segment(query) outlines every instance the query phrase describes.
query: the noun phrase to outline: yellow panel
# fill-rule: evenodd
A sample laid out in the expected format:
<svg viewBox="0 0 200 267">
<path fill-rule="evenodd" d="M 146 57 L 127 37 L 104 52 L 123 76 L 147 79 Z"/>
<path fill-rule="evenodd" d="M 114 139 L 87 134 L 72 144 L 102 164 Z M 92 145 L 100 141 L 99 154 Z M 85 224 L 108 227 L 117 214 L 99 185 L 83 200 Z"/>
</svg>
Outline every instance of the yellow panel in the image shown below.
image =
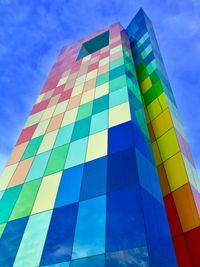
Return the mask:
<svg viewBox="0 0 200 267">
<path fill-rule="evenodd" d="M 168 106 L 166 98 L 164 91 L 158 98 L 159 101 L 161 106 L 162 110 L 166 109 Z"/>
<path fill-rule="evenodd" d="M 49 150 L 53 148 L 54 143 L 58 132 L 58 130 L 54 130 L 56 131 L 53 131 L 47 134 L 45 134 L 41 144 L 37 153 L 38 154 Z"/>
<path fill-rule="evenodd" d="M 67 82 L 68 76 L 64 76 L 66 77 L 62 77 L 59 81 L 57 85 L 58 86 L 65 84 Z"/>
<path fill-rule="evenodd" d="M 90 161 L 97 158 L 107 155 L 107 154 L 108 130 L 104 130 L 104 131 L 99 132 L 93 135 L 91 135 L 89 136 L 87 152 L 86 159 L 86 161 Z"/>
<path fill-rule="evenodd" d="M 89 61 L 91 57 L 91 53 L 90 55 L 83 57 L 82 62 L 82 63 L 85 62 Z"/>
<path fill-rule="evenodd" d="M 52 117 L 55 109 L 56 107 L 56 105 L 55 105 L 51 107 L 46 109 L 43 114 L 42 119 L 41 117 L 41 121 L 48 119 Z"/>
<path fill-rule="evenodd" d="M 196 208 L 191 189 L 189 184 L 186 184 L 172 193 L 175 203 L 177 210 L 181 223 L 183 231 L 186 232 L 193 229 L 194 228 L 200 226 L 200 221 L 198 213 Z"/>
<path fill-rule="evenodd" d="M 0 191 L 5 190 L 10 180 L 16 169 L 18 165 L 18 163 L 15 163 L 17 164 L 10 165 L 4 168 L 4 169 L 0 177 Z"/>
<path fill-rule="evenodd" d="M 152 143 L 152 147 L 153 151 L 156 164 L 156 166 L 160 165 L 162 162 L 162 161 L 158 147 L 157 142 L 156 141 Z"/>
<path fill-rule="evenodd" d="M 85 74 L 81 76 L 76 79 L 75 86 L 79 84 L 80 84 L 84 83 L 86 78 L 86 74 Z"/>
<path fill-rule="evenodd" d="M 90 89 L 92 90 L 87 91 L 82 94 L 81 103 L 82 104 L 92 101 L 94 98 L 95 89 Z"/>
<path fill-rule="evenodd" d="M 41 94 L 40 94 L 37 99 L 35 103 L 36 104 L 40 103 L 42 100 L 45 94 L 45 93 Z"/>
<path fill-rule="evenodd" d="M 6 226 L 6 223 L 2 224 L 0 224 L 0 239 L 2 235 Z"/>
<path fill-rule="evenodd" d="M 150 79 L 150 77 L 147 77 L 140 85 L 142 92 L 143 93 L 145 93 L 148 89 L 152 87 L 152 83 Z"/>
<path fill-rule="evenodd" d="M 53 116 L 55 116 L 66 111 L 68 102 L 70 101 L 68 100 L 66 100 L 57 104 L 55 110 L 53 114 Z"/>
<path fill-rule="evenodd" d="M 52 209 L 53 209 L 57 193 L 61 178 L 62 172 L 58 172 L 48 176 L 44 177 L 41 183 L 41 185 L 38 192 L 37 197 L 34 204 L 31 214 L 33 214 L 47 210 Z"/>
<path fill-rule="evenodd" d="M 155 133 L 156 138 L 158 138 L 166 132 L 171 128 L 173 127 L 173 123 L 169 112 L 169 109 L 165 109 L 162 113 L 157 116 L 152 122 L 152 126 L 154 130 L 154 135 Z"/>
<path fill-rule="evenodd" d="M 32 138 L 38 137 L 39 136 L 45 134 L 45 133 L 50 121 L 50 119 L 43 121 L 39 123 L 34 133 Z"/>
<path fill-rule="evenodd" d="M 122 104 L 109 109 L 109 127 L 113 127 L 114 126 L 128 121 L 131 120 L 130 109 L 129 102 L 127 102 Z"/>
<path fill-rule="evenodd" d="M 109 93 L 109 83 L 104 83 L 104 84 L 97 87 L 96 86 L 95 95 L 95 99 L 96 99 L 105 95 Z"/>
<path fill-rule="evenodd" d="M 170 158 L 166 161 L 164 163 L 165 168 L 168 179 L 169 184 L 171 189 L 171 191 L 173 191 L 187 183 L 188 183 L 188 178 L 181 153 L 181 151 Z"/>
<path fill-rule="evenodd" d="M 26 128 L 35 124 L 39 122 L 42 116 L 44 111 L 39 111 L 41 112 L 38 112 L 32 115 L 30 115 L 26 122 L 25 126 L 23 127 Z"/>
<path fill-rule="evenodd" d="M 91 79 L 96 77 L 97 75 L 98 69 L 94 69 L 96 70 L 91 71 L 88 73 L 87 74 L 86 81 L 87 81 Z"/>
<path fill-rule="evenodd" d="M 72 109 L 66 112 L 63 119 L 62 123 L 61 127 L 62 125 L 62 127 L 71 123 L 75 122 L 78 110 L 78 108 L 73 108 L 75 109 Z"/>
<path fill-rule="evenodd" d="M 161 106 L 158 100 L 159 99 L 155 99 L 154 101 L 147 106 L 147 109 L 150 120 L 152 120 L 159 115 L 162 111 Z"/>
<path fill-rule="evenodd" d="M 81 94 L 83 90 L 84 84 L 83 82 L 82 84 L 75 86 L 73 89 L 71 97 Z"/>
<path fill-rule="evenodd" d="M 109 57 L 107 57 L 99 61 L 99 67 L 103 66 L 104 65 L 109 63 Z"/>
<path fill-rule="evenodd" d="M 175 132 L 175 131 L 173 128 L 171 129 L 159 138 L 157 140 L 158 145 L 160 152 L 162 160 L 164 161 L 176 154 L 180 150 L 177 139 Z"/>
</svg>

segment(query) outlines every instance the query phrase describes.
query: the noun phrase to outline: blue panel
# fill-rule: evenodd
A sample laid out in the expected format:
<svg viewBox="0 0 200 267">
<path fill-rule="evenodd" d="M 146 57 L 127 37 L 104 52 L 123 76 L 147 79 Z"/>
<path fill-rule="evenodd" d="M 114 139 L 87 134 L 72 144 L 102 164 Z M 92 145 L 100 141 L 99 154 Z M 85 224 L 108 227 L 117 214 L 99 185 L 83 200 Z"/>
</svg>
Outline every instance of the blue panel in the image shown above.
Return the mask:
<svg viewBox="0 0 200 267">
<path fill-rule="evenodd" d="M 44 248 L 40 264 L 43 265 L 53 264 L 65 261 L 69 261 L 71 258 L 71 254 L 74 236 L 77 215 L 78 205 L 77 203 L 74 204 L 54 209 L 53 213 Z"/>
<path fill-rule="evenodd" d="M 81 259 L 79 260 L 72 261 L 70 267 L 105 267 L 105 255 L 103 254 L 101 255 L 95 256 Z"/>
<path fill-rule="evenodd" d="M 84 169 L 83 175 L 83 179 L 80 199 L 82 200 L 98 196 L 106 193 L 106 187 L 107 167 L 107 157 L 103 157 L 89 162 L 85 164 Z"/>
<path fill-rule="evenodd" d="M 109 253 L 106 254 L 106 267 L 147 267 L 151 266 L 149 264 L 148 251 L 146 247 L 140 247 L 142 248 L 137 248 L 128 250 L 120 251 Z"/>
<path fill-rule="evenodd" d="M 76 227 L 76 231 L 75 236 L 73 250 L 72 259 L 76 259 L 90 256 L 94 255 L 103 254 L 105 251 L 105 235 L 106 213 L 106 197 L 104 196 L 99 197 L 84 201 L 79 203 L 79 209 Z"/>
<path fill-rule="evenodd" d="M 136 158 L 135 154 L 135 150 L 133 148 L 123 151 L 122 151 L 108 155 L 108 167 L 107 188 L 107 192 L 117 191 L 129 186 L 135 185 L 139 183 L 139 179 L 138 175 Z"/>
<path fill-rule="evenodd" d="M 134 248 L 146 246 L 145 236 L 144 221 L 142 210 L 141 202 L 140 187 L 133 187 L 122 191 L 111 193 L 107 195 L 107 218 L 106 241 L 106 251 L 126 250 L 132 248 Z"/>
<path fill-rule="evenodd" d="M 5 267 L 9 267 L 13 266 L 13 263 L 23 235 L 23 234 L 28 220 L 28 217 L 12 221 L 7 223 L 6 227 L 0 240 L 0 266 Z"/>
<path fill-rule="evenodd" d="M 126 149 L 134 146 L 135 141 L 134 139 L 133 124 L 130 120 L 130 122 L 124 123 L 108 129 L 108 149 L 109 153 L 111 153 Z"/>
<path fill-rule="evenodd" d="M 62 175 L 60 184 L 57 196 L 55 207 L 59 207 L 62 206 L 76 202 L 80 201 L 79 200 L 80 191 L 82 178 L 83 168 L 83 164 L 82 164 L 72 168 L 64 170 Z"/>
</svg>

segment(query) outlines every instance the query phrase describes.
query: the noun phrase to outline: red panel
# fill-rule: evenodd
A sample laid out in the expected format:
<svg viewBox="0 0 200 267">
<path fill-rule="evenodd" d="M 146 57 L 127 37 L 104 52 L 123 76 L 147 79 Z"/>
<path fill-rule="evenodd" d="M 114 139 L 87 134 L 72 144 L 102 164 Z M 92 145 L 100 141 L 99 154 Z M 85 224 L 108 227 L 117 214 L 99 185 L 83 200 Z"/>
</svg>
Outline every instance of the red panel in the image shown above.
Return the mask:
<svg viewBox="0 0 200 267">
<path fill-rule="evenodd" d="M 185 234 L 186 243 L 189 250 L 189 252 L 191 259 L 193 265 L 191 266 L 196 267 L 200 267 L 200 227 L 198 227 L 186 233 Z"/>
<path fill-rule="evenodd" d="M 55 90 L 53 94 L 53 96 L 55 96 L 63 92 L 65 85 L 64 83 L 63 85 L 61 85 L 55 88 Z"/>
<path fill-rule="evenodd" d="M 98 68 L 99 63 L 97 62 L 95 63 L 94 63 L 90 65 L 89 64 L 88 71 L 89 72 Z"/>
<path fill-rule="evenodd" d="M 166 196 L 165 195 L 164 200 L 165 206 L 168 218 L 170 228 L 172 236 L 173 237 L 174 237 L 181 234 L 182 232 L 182 230 L 180 222 L 175 205 L 173 198 L 171 194 L 170 194 Z"/>
<path fill-rule="evenodd" d="M 180 235 L 180 236 L 174 239 L 174 245 L 177 259 L 178 265 L 180 267 L 194 267 L 191 263 L 189 254 L 188 253 L 188 249 L 186 245 L 185 239 L 183 235 Z"/>
<path fill-rule="evenodd" d="M 26 128 L 22 131 L 20 136 L 16 144 L 17 145 L 18 145 L 27 141 L 30 140 L 33 135 L 34 132 L 37 126 L 37 124 L 31 126 L 27 128 Z"/>
<path fill-rule="evenodd" d="M 72 91 L 72 89 L 70 89 L 62 93 L 60 97 L 58 102 L 61 102 L 66 100 L 70 98 Z"/>
<path fill-rule="evenodd" d="M 49 103 L 50 99 L 47 99 L 37 104 L 35 104 L 32 110 L 31 114 L 34 114 L 43 110 L 46 109 Z"/>
</svg>

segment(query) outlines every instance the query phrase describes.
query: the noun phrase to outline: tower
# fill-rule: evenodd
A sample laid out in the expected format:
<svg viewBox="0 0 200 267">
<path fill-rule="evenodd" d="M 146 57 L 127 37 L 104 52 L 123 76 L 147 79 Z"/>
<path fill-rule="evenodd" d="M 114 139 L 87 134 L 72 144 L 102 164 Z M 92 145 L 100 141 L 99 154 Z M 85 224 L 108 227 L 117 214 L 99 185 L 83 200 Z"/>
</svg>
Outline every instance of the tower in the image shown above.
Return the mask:
<svg viewBox="0 0 200 267">
<path fill-rule="evenodd" d="M 67 46 L 62 49 L 42 89 L 3 172 L 0 182 L 0 266 L 40 266 L 83 267 L 153 266 L 172 267 L 177 266 L 177 259 L 180 266 L 198 266 L 199 260 L 195 246 L 198 233 L 199 220 L 198 207 L 198 180 L 194 175 L 193 166 L 180 124 L 176 121 L 177 111 L 176 106 L 150 22 L 141 9 L 126 29 L 116 23 Z"/>
</svg>

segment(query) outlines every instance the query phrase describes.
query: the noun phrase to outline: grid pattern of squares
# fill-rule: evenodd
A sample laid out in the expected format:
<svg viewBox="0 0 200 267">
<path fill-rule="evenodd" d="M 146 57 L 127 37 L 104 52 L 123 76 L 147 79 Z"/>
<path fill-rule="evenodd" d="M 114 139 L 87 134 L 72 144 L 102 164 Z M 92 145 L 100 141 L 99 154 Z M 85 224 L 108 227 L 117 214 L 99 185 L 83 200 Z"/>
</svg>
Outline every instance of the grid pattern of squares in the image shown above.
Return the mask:
<svg viewBox="0 0 200 267">
<path fill-rule="evenodd" d="M 87 267 L 150 266 L 173 267 L 177 266 L 154 161 L 142 101 L 137 82 L 128 36 L 119 23 L 117 23 L 104 30 L 109 31 L 109 45 L 78 60 L 77 56 L 83 43 L 103 32 L 101 31 L 73 44 L 63 48 L 32 110 L 30 115 L 2 174 L 0 185 L 0 266 L 12 266 L 16 267 L 33 266 Z"/>
<path fill-rule="evenodd" d="M 197 175 L 190 151 L 180 120 L 177 108 L 164 66 L 155 36 L 151 22 L 144 12 L 141 9 L 129 25 L 127 29 L 131 42 L 132 51 L 136 67 L 137 75 L 141 93 L 143 99 L 148 127 L 161 186 L 164 200 L 177 257 L 179 266 L 184 267 L 196 267 L 200 266 L 199 248 L 200 240 L 200 181 Z"/>
</svg>

